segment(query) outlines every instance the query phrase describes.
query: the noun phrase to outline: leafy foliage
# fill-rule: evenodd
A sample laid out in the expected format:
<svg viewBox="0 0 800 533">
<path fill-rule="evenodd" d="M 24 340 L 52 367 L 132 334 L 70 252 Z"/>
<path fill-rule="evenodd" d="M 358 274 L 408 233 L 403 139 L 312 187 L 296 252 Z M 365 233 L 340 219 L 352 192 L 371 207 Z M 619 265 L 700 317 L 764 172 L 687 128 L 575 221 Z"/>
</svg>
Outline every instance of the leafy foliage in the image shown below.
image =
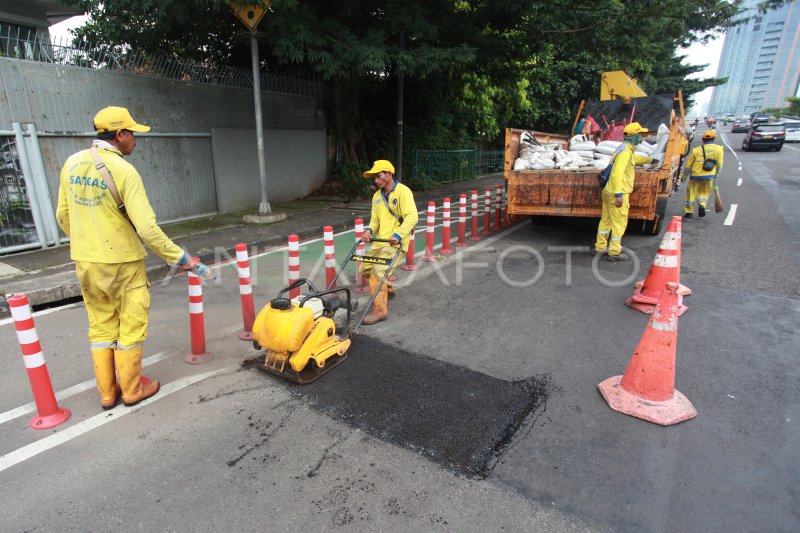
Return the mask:
<svg viewBox="0 0 800 533">
<path fill-rule="evenodd" d="M 563 131 L 570 126 L 581 99 L 597 96 L 602 71 L 621 69 L 637 79 L 649 94 L 670 93 L 682 88 L 688 108 L 692 95 L 725 79 L 687 79 L 705 66 L 687 66 L 675 50 L 710 38 L 736 21 L 743 0 L 555 0 L 548 2 L 509 0 L 383 0 L 378 3 L 366 0 L 274 0 L 258 28 L 262 66 L 274 70 L 301 67 L 315 72 L 326 83 L 324 104 L 329 129 L 337 141 L 341 160 L 362 169 L 373 159 L 396 157 L 398 79 L 404 79 L 404 161 L 410 161 L 414 149 L 470 149 L 477 138 L 499 144 L 504 128 L 514 126 Z M 92 19 L 76 35 L 91 42 L 250 68 L 249 34 L 222 0 L 66 0 L 85 9 Z M 336 177 L 345 181 L 351 173 L 351 166 L 341 165 Z M 782 0 L 766 0 L 767 10 Z"/>
</svg>

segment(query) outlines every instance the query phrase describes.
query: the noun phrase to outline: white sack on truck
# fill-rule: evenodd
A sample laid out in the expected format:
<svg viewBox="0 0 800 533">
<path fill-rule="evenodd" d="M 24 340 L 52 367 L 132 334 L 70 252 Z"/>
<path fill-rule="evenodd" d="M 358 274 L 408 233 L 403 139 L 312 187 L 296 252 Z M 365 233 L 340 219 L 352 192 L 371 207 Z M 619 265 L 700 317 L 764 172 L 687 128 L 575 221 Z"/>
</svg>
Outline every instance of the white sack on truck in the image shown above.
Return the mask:
<svg viewBox="0 0 800 533">
<path fill-rule="evenodd" d="M 555 152 L 555 168 L 562 169 L 577 169 L 589 163 L 583 158 L 573 152 L 560 150 Z"/>
</svg>

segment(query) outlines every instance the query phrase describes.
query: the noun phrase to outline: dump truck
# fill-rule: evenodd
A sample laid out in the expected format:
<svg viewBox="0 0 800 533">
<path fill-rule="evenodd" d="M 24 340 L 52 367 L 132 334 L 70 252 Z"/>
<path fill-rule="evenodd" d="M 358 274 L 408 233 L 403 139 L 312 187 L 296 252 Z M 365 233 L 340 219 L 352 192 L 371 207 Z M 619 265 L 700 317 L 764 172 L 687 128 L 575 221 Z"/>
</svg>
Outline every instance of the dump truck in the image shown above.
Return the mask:
<svg viewBox="0 0 800 533">
<path fill-rule="evenodd" d="M 601 77 L 601 99 L 596 101 L 582 101 L 573 123 L 573 132 L 580 119 L 591 116 L 598 125 L 638 122 L 654 134 L 662 123 L 670 129 L 664 157 L 658 168 L 636 167 L 634 189 L 630 196 L 629 229 L 657 235 L 666 211 L 666 204 L 678 178 L 685 149 L 685 117 L 681 90 L 675 95 L 647 96 L 634 80 L 621 71 L 603 73 Z M 601 189 L 598 184 L 598 175 L 602 169 L 588 167 L 572 170 L 563 169 L 543 170 L 514 170 L 524 135 L 543 144 L 556 144 L 567 151 L 572 136 L 538 131 L 508 128 L 505 135 L 505 150 L 504 173 L 508 194 L 508 215 L 533 216 L 535 221 L 543 221 L 543 217 L 600 217 L 602 212 Z"/>
</svg>

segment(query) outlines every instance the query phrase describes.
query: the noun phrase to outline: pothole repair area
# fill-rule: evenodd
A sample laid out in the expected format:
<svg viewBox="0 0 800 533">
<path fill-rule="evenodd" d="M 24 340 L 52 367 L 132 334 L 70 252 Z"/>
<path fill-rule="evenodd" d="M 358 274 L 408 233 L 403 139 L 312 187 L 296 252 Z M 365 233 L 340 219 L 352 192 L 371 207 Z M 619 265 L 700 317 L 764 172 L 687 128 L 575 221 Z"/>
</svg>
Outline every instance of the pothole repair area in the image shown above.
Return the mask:
<svg viewBox="0 0 800 533">
<path fill-rule="evenodd" d="M 417 452 L 454 471 L 472 477 L 485 477 L 526 418 L 546 403 L 551 380 L 545 375 L 509 382 L 386 344 L 366 336 L 358 336 L 354 341 L 347 360 L 313 383 L 303 386 L 288 384 L 293 394 L 303 398 L 312 408 L 360 429 L 380 439 Z"/>
</svg>

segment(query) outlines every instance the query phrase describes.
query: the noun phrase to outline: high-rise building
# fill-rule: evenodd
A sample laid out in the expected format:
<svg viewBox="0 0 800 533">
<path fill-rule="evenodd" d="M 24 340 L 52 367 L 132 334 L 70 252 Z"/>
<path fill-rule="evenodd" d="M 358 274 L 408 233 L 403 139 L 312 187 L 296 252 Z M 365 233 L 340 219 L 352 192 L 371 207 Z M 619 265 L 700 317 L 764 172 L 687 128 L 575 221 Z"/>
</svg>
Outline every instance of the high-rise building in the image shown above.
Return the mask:
<svg viewBox="0 0 800 533">
<path fill-rule="evenodd" d="M 717 77 L 728 77 L 728 83 L 714 88 L 709 108 L 709 115 L 719 115 L 727 113 L 747 114 L 767 108 L 779 108 L 788 106 L 785 97 L 798 95 L 800 88 L 800 1 L 790 1 L 780 8 L 763 14 L 758 12 L 757 5 L 761 0 L 747 0 L 745 3 L 747 22 L 729 29 L 725 36 Z"/>
</svg>

